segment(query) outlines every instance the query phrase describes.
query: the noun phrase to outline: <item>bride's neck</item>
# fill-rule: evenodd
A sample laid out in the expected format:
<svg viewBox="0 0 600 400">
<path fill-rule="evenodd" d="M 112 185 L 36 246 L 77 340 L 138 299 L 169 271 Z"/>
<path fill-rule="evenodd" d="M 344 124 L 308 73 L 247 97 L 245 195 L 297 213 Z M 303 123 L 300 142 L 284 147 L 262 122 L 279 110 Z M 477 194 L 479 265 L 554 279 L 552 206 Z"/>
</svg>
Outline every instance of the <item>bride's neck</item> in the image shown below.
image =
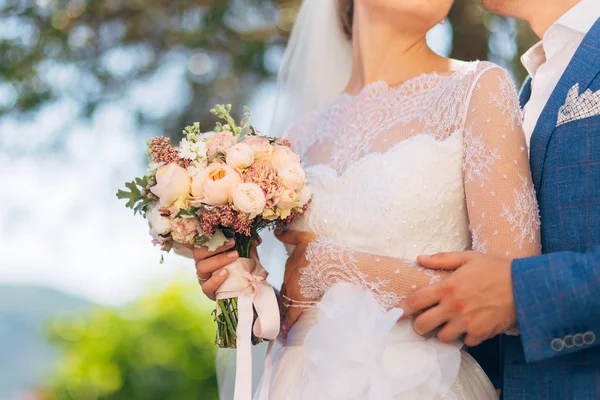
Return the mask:
<svg viewBox="0 0 600 400">
<path fill-rule="evenodd" d="M 358 93 L 365 86 L 376 81 L 384 81 L 391 85 L 400 84 L 423 73 L 449 70 L 450 61 L 435 54 L 427 45 L 424 35 L 413 35 L 399 31 L 396 26 L 387 25 L 380 20 L 375 21 L 364 13 L 358 12 L 355 15 L 353 35 L 353 65 L 351 77 L 345 92 L 352 94 Z"/>
</svg>

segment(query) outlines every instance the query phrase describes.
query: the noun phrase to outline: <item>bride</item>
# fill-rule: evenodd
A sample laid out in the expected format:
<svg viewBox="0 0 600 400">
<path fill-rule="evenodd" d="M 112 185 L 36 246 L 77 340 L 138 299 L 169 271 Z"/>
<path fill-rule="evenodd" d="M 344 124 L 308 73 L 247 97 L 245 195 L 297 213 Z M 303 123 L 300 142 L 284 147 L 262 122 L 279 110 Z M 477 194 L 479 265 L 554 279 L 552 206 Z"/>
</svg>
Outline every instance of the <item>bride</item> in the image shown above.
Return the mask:
<svg viewBox="0 0 600 400">
<path fill-rule="evenodd" d="M 285 346 L 275 356 L 272 370 L 258 397 L 274 400 L 335 399 L 445 399 L 482 400 L 498 398 L 493 387 L 477 363 L 468 355 L 462 342 L 447 343 L 448 333 L 443 327 L 434 338 L 417 336 L 410 320 L 397 321 L 403 311 L 396 308 L 409 292 L 446 278 L 446 274 L 423 269 L 414 261 L 421 254 L 470 249 L 510 258 L 531 256 L 540 253 L 538 214 L 515 87 L 506 71 L 488 62 L 460 62 L 440 57 L 427 47 L 425 33 L 446 17 L 453 0 L 304 0 L 284 61 L 276 115 L 278 128 L 295 121 L 284 133 L 301 155 L 314 197 L 308 212 L 279 237 L 290 249 L 281 296 L 287 309 Z M 236 256 L 228 246 L 212 254 L 196 249 L 195 257 L 204 292 L 211 297 L 225 277 L 209 274 L 232 262 Z"/>
</svg>

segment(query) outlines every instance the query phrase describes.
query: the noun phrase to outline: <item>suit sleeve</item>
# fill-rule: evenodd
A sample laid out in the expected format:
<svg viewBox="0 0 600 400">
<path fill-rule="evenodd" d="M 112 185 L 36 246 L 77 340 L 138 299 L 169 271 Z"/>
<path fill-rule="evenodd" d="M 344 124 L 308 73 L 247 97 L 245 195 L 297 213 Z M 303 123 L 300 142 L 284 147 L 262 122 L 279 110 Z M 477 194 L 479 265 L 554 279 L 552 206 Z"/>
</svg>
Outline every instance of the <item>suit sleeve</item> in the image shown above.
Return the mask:
<svg viewBox="0 0 600 400">
<path fill-rule="evenodd" d="M 514 260 L 512 266 L 513 287 L 518 318 L 526 360 L 531 363 L 581 351 L 600 345 L 600 246 L 595 246 L 586 253 L 568 252 L 553 253 L 535 257 Z"/>
</svg>

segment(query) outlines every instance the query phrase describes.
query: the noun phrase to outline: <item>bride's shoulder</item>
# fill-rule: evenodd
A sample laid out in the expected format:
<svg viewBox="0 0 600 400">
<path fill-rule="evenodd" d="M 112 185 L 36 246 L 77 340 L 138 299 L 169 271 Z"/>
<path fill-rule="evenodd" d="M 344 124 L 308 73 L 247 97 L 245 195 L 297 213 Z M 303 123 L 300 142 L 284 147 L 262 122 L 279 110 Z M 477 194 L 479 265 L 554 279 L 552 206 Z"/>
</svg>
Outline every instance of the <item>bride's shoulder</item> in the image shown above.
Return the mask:
<svg viewBox="0 0 600 400">
<path fill-rule="evenodd" d="M 492 62 L 486 61 L 476 61 L 468 63 L 468 67 L 463 75 L 466 79 L 470 80 L 471 84 L 477 89 L 479 89 L 483 86 L 487 86 L 491 88 L 495 88 L 499 89 L 504 86 L 508 85 L 513 87 L 516 89 L 514 82 L 508 70 Z"/>
<path fill-rule="evenodd" d="M 507 70 L 500 66 L 491 62 L 485 61 L 477 61 L 475 62 L 465 63 L 465 67 L 461 69 L 462 73 L 463 83 L 467 89 L 465 93 L 467 103 L 477 103 L 481 101 L 488 104 L 492 99 L 500 98 L 512 105 L 518 98 L 518 92 L 514 81 L 511 75 Z"/>
</svg>

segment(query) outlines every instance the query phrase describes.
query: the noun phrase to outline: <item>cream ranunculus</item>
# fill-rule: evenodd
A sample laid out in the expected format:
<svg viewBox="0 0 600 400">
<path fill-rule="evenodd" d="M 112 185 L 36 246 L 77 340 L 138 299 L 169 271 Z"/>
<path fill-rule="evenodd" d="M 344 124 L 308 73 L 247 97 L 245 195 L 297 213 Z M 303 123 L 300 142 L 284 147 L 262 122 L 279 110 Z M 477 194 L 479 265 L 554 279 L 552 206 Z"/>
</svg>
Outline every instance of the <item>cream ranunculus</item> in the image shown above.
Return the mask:
<svg viewBox="0 0 600 400">
<path fill-rule="evenodd" d="M 273 147 L 269 141 L 266 137 L 258 136 L 249 136 L 241 142 L 251 147 L 254 152 L 254 155 L 257 160 L 263 160 L 268 158 L 272 155 Z"/>
<path fill-rule="evenodd" d="M 226 160 L 227 164 L 233 168 L 244 169 L 248 168 L 254 161 L 254 152 L 250 146 L 246 144 L 242 143 L 238 143 L 232 147 L 227 150 L 226 155 Z"/>
<path fill-rule="evenodd" d="M 160 205 L 164 207 L 168 207 L 174 203 L 177 199 L 184 197 L 189 196 L 191 180 L 187 170 L 175 163 L 170 163 L 159 168 L 156 174 L 156 185 L 151 188 L 151 192 L 159 198 Z"/>
<path fill-rule="evenodd" d="M 243 183 L 235 187 L 233 191 L 233 203 L 236 208 L 243 213 L 249 214 L 251 218 L 253 218 L 262 213 L 266 203 L 266 199 L 264 193 L 260 187 L 253 183 Z"/>
<path fill-rule="evenodd" d="M 160 212 L 160 205 L 156 203 L 151 205 L 146 212 L 145 217 L 147 219 L 150 229 L 150 233 L 153 238 L 157 240 L 161 240 L 160 235 L 166 235 L 170 233 L 171 229 L 170 220 L 167 218 L 162 216 Z"/>
<path fill-rule="evenodd" d="M 242 178 L 239 172 L 225 164 L 213 163 L 197 176 L 193 186 L 193 191 L 194 197 L 201 198 L 204 203 L 213 206 L 220 205 L 224 205 L 228 203 L 231 197 L 231 192 L 234 186 L 242 182 Z"/>
<path fill-rule="evenodd" d="M 282 183 L 285 188 L 295 190 L 301 189 L 305 184 L 306 176 L 300 165 L 294 164 L 278 169 L 278 174 L 282 180 Z"/>
<path fill-rule="evenodd" d="M 278 145 L 274 147 L 271 157 L 271 163 L 274 168 L 277 169 L 283 168 L 287 166 L 294 165 L 299 165 L 301 161 L 299 156 L 293 152 L 291 148 L 284 146 Z"/>
<path fill-rule="evenodd" d="M 298 197 L 295 190 L 288 189 L 284 189 L 278 198 L 276 204 L 277 207 L 283 209 L 289 209 L 293 208 L 296 204 L 295 204 Z"/>
</svg>

